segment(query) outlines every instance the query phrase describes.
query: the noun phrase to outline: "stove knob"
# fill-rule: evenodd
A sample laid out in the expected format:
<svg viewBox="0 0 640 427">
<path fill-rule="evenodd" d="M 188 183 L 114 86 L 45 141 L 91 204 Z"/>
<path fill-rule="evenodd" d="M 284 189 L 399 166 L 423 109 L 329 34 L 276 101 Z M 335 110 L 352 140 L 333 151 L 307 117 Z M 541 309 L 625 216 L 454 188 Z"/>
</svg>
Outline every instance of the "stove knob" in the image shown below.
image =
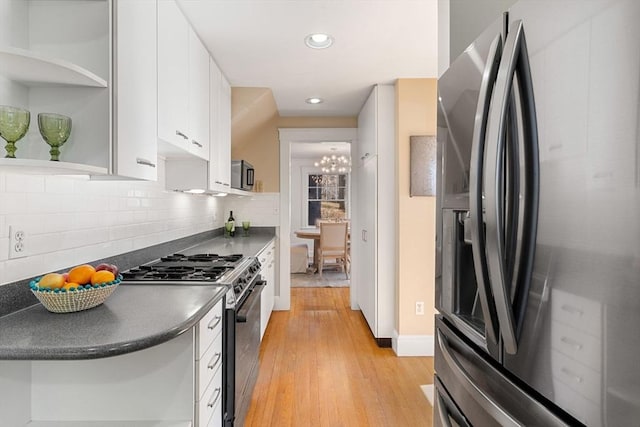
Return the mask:
<svg viewBox="0 0 640 427">
<path fill-rule="evenodd" d="M 234 292 L 239 293 L 242 291 L 242 286 L 238 285 L 235 285 L 234 288 Z"/>
</svg>

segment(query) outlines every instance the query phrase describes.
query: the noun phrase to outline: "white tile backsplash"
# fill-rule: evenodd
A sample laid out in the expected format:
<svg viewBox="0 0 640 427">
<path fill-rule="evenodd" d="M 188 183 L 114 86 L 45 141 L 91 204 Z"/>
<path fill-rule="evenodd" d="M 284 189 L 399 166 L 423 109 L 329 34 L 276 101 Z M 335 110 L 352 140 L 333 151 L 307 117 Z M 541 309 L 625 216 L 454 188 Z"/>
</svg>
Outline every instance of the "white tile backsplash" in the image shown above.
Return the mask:
<svg viewBox="0 0 640 427">
<path fill-rule="evenodd" d="M 279 226 L 280 218 L 279 210 L 280 198 L 280 193 L 255 193 L 248 197 L 229 197 L 225 204 L 226 210 L 223 218 L 225 222 L 229 215 L 229 211 L 233 211 L 236 224 L 241 224 L 242 221 L 250 221 L 252 226 Z"/>
<path fill-rule="evenodd" d="M 85 177 L 25 175 L 0 170 L 0 285 L 73 265 L 119 254 L 221 227 L 229 210 L 225 205 L 231 201 L 202 195 L 191 195 L 164 190 L 164 161 L 159 161 L 159 178 L 157 182 L 91 180 Z M 17 259 L 9 259 L 9 227 L 17 225 L 25 229 L 29 256 Z"/>
</svg>

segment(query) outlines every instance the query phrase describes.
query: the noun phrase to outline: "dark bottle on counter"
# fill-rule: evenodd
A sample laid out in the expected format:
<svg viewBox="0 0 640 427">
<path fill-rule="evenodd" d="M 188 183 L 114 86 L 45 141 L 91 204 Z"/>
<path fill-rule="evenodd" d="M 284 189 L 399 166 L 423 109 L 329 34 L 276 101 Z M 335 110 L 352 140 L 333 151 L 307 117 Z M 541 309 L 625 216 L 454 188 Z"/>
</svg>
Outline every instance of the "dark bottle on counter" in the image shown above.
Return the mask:
<svg viewBox="0 0 640 427">
<path fill-rule="evenodd" d="M 230 215 L 227 222 L 231 224 L 229 232 L 230 236 L 234 236 L 235 234 L 235 220 L 233 216 L 233 211 L 230 211 Z"/>
</svg>

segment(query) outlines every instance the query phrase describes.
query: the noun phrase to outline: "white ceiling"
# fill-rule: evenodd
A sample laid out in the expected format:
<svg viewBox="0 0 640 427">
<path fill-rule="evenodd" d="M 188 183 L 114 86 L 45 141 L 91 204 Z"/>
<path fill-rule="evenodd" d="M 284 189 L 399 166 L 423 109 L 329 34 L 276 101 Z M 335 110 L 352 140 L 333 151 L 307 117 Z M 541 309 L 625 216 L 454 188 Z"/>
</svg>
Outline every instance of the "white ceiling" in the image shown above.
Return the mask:
<svg viewBox="0 0 640 427">
<path fill-rule="evenodd" d="M 437 78 L 437 0 L 178 0 L 179 4 L 233 87 L 267 87 L 272 89 L 281 116 L 356 116 L 374 84 L 393 83 L 396 78 Z M 304 43 L 305 36 L 316 32 L 330 33 L 335 39 L 333 46 L 326 50 L 310 49 Z M 324 103 L 313 106 L 305 103 L 305 99 L 313 96 L 324 98 Z"/>
</svg>

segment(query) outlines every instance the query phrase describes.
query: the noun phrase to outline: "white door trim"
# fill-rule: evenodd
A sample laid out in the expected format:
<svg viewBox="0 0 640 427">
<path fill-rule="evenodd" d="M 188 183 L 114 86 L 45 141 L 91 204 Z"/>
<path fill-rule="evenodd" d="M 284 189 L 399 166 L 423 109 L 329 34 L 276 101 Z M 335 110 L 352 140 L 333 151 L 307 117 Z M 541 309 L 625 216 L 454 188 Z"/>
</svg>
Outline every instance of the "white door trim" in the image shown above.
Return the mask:
<svg viewBox="0 0 640 427">
<path fill-rule="evenodd" d="M 290 250 L 291 216 L 290 195 L 291 185 L 290 180 L 291 158 L 291 144 L 295 142 L 351 142 L 352 158 L 355 154 L 355 143 L 357 139 L 357 128 L 279 128 L 280 150 L 280 222 L 279 231 L 280 277 L 278 291 L 275 297 L 274 310 L 290 310 Z M 352 286 L 350 295 L 352 308 L 355 303 L 355 295 L 354 286 Z"/>
</svg>

